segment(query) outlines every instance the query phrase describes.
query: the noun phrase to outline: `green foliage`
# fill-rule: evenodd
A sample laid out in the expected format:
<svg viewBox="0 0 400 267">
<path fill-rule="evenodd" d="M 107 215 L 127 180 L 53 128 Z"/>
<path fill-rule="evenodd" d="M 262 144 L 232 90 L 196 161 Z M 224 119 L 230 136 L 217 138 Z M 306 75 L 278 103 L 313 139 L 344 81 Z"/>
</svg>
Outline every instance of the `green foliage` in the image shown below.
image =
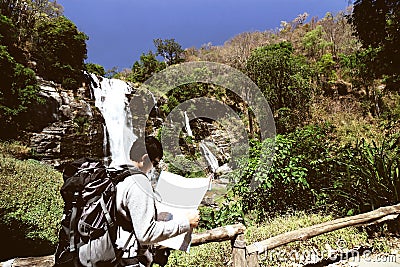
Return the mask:
<svg viewBox="0 0 400 267">
<path fill-rule="evenodd" d="M 87 72 L 101 76 L 105 77 L 105 71 L 104 67 L 98 64 L 92 63 L 86 63 L 85 65 L 85 69 Z"/>
<path fill-rule="evenodd" d="M 164 62 L 161 62 L 156 59 L 156 55 L 150 51 L 146 54 L 143 53 L 140 57 L 140 60 L 135 62 L 132 67 L 132 73 L 129 75 L 128 80 L 132 82 L 138 82 L 142 83 L 149 79 L 153 74 L 162 70 L 165 69 L 166 65 Z"/>
<path fill-rule="evenodd" d="M 7 249 L 1 251 L 1 257 L 10 253 L 14 253 L 18 252 L 18 256 L 37 254 L 45 252 L 50 253 L 57 241 L 57 232 L 62 213 L 62 209 L 63 203 L 59 191 L 62 184 L 61 174 L 57 172 L 49 166 L 42 165 L 38 162 L 33 160 L 21 161 L 15 159 L 7 156 L 0 155 L 0 228 L 3 242 L 7 243 Z"/>
<path fill-rule="evenodd" d="M 342 148 L 341 153 L 341 158 L 347 161 L 344 172 L 338 186 L 342 192 L 344 197 L 348 199 L 348 207 L 358 212 L 363 212 L 375 209 L 382 206 L 393 205 L 400 201 L 400 157 L 399 137 L 391 139 L 385 140 L 379 144 L 372 142 L 371 144 L 367 143 L 363 140 L 354 145 L 349 145 Z"/>
<path fill-rule="evenodd" d="M 0 46 L 0 70 L 2 74 L 2 82 L 0 85 L 0 124 L 2 129 L 8 129 L 10 131 L 2 132 L 2 136 L 10 136 L 17 133 L 15 132 L 19 129 L 23 129 L 27 123 L 20 119 L 28 110 L 33 103 L 42 103 L 42 101 L 38 94 L 40 88 L 39 88 L 34 71 L 16 62 L 12 56 L 10 55 L 5 46 Z"/>
<path fill-rule="evenodd" d="M 309 109 L 313 93 L 313 88 L 310 81 L 311 77 L 311 71 L 309 66 L 302 57 L 294 55 L 291 43 L 283 42 L 282 43 L 266 46 L 256 49 L 249 58 L 247 62 L 247 73 L 252 80 L 256 83 L 263 93 L 267 100 L 274 114 L 278 132 L 283 133 L 291 130 L 300 125 L 308 118 L 310 113 Z M 283 108 L 288 110 L 290 114 L 285 113 L 282 119 L 287 122 L 290 121 L 289 125 L 282 123 L 279 110 Z M 289 114 L 290 119 L 286 119 Z"/>
<path fill-rule="evenodd" d="M 377 50 L 370 48 L 368 49 L 361 49 L 354 53 L 349 55 L 340 54 L 340 63 L 342 67 L 344 77 L 348 78 L 352 83 L 354 87 L 362 88 L 366 90 L 367 97 L 368 95 L 369 97 L 371 88 L 376 77 L 375 73 L 367 66 L 372 62 L 376 64 L 375 58 L 377 54 Z"/>
<path fill-rule="evenodd" d="M 10 0 L 2 0 L 0 3 L 1 14 L 9 18 L 15 26 L 17 30 L 16 32 L 17 36 L 16 41 L 13 45 L 26 51 L 30 50 L 33 38 L 36 34 L 35 26 L 38 22 L 59 16 L 62 12 L 62 8 L 55 0 L 26 0 L 22 1 Z M 17 56 L 13 52 L 13 57 L 17 58 Z"/>
<path fill-rule="evenodd" d="M 364 48 L 369 49 L 378 49 L 375 60 L 366 65 L 379 77 L 387 75 L 390 89 L 398 90 L 400 70 L 400 38 L 398 38 L 400 27 L 400 2 L 396 0 L 380 0 L 376 1 L 368 0 L 355 0 L 351 20 L 356 32 L 362 43 Z"/>
<path fill-rule="evenodd" d="M 262 219 L 272 212 L 276 212 L 281 213 L 289 209 L 299 210 L 303 210 L 307 209 L 311 206 L 321 205 L 324 200 L 322 193 L 323 188 L 329 186 L 330 171 L 329 164 L 330 160 L 328 157 L 330 152 L 329 133 L 333 130 L 327 126 L 323 127 L 311 126 L 296 131 L 288 135 L 277 135 L 275 142 L 275 152 L 272 165 L 269 169 L 259 162 L 262 151 L 261 143 L 257 141 L 253 141 L 249 164 L 240 175 L 240 182 L 235 185 L 234 190 L 237 195 L 243 197 L 243 208 L 246 213 L 254 211 L 259 219 Z M 249 188 L 249 182 L 254 178 L 262 183 L 256 190 L 252 191 Z"/>
<path fill-rule="evenodd" d="M 344 75 L 348 77 L 354 87 L 360 89 L 365 90 L 366 95 L 365 99 L 361 99 L 364 105 L 371 114 L 378 116 L 381 114 L 380 109 L 382 109 L 382 93 L 374 85 L 375 79 L 379 78 L 377 74 L 370 66 L 370 64 L 379 64 L 379 61 L 377 61 L 377 56 L 380 49 L 375 49 L 371 48 L 365 49 L 361 49 L 354 53 L 349 55 L 345 55 L 341 54 L 340 59 Z"/>
<path fill-rule="evenodd" d="M 333 58 L 331 53 L 326 53 L 316 62 L 316 66 L 320 81 L 331 83 L 336 81 L 337 79 L 337 75 L 335 69 L 336 63 L 334 59 Z"/>
<path fill-rule="evenodd" d="M 323 38 L 324 32 L 322 25 L 318 25 L 315 29 L 312 30 L 307 32 L 304 36 L 302 40 L 302 43 L 304 48 L 307 52 L 308 56 L 312 58 L 317 58 L 321 55 L 323 55 L 326 48 L 333 45 L 332 44 L 328 42 Z"/>
<path fill-rule="evenodd" d="M 13 23 L 12 22 L 9 18 L 5 16 L 0 14 L 0 44 L 6 46 L 8 50 L 9 49 L 12 49 L 14 46 L 17 40 L 17 31 Z"/>
<path fill-rule="evenodd" d="M 245 223 L 245 215 L 243 207 L 242 208 L 243 203 L 242 199 L 233 195 L 232 191 L 230 191 L 223 197 L 222 202 L 218 203 L 218 208 L 212 208 L 204 206 L 199 208 L 200 212 L 200 218 L 199 227 L 206 229 L 211 229 L 227 225 L 239 223 Z"/>
<path fill-rule="evenodd" d="M 19 159 L 24 159 L 28 158 L 31 154 L 31 149 L 28 147 L 16 141 L 11 141 L 13 142 L 0 142 L 0 155 L 2 155 Z"/>
<path fill-rule="evenodd" d="M 163 39 L 157 38 L 159 39 L 154 39 L 153 42 L 156 48 L 156 54 L 162 56 L 168 66 L 175 64 L 177 64 L 183 62 L 183 58 L 182 55 L 184 51 L 179 43 L 176 42 L 174 38 L 162 40 Z"/>
<path fill-rule="evenodd" d="M 35 45 L 36 45 L 35 58 L 37 62 L 37 74 L 46 79 L 51 80 L 64 85 L 68 89 L 77 89 L 83 79 L 84 60 L 87 56 L 86 43 L 85 43 L 88 38 L 86 35 L 78 30 L 75 24 L 65 17 L 61 16 L 41 22 L 37 27 L 38 36 Z"/>
<path fill-rule="evenodd" d="M 286 135 L 277 135 L 275 142 L 276 148 L 272 165 L 269 169 L 261 164 L 259 164 L 262 145 L 257 141 L 253 141 L 248 164 L 237 177 L 238 182 L 233 188 L 235 201 L 243 202 L 237 207 L 241 207 L 245 214 L 253 213 L 258 220 L 262 220 L 272 214 L 285 212 L 289 210 L 314 210 L 333 211 L 341 215 L 351 214 L 369 211 L 382 206 L 391 205 L 399 202 L 400 182 L 399 139 L 398 135 L 389 138 L 381 144 L 373 143 L 369 144 L 363 141 L 341 145 L 334 136 L 335 129 L 328 126 L 308 126 Z M 252 192 L 249 187 L 250 179 L 256 179 L 261 182 L 260 186 Z"/>
</svg>

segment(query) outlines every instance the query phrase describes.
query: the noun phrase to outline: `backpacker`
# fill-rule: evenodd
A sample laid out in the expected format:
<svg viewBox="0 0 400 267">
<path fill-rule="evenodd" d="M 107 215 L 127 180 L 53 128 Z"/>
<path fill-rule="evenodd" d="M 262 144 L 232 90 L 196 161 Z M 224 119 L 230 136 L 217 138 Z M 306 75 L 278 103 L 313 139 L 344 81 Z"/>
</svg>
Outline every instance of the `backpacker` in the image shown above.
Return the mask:
<svg viewBox="0 0 400 267">
<path fill-rule="evenodd" d="M 116 216 L 116 205 L 115 201 L 116 189 L 116 184 L 132 174 L 141 173 L 140 171 L 124 168 L 119 169 L 111 168 L 107 168 L 98 161 L 88 158 L 83 158 L 73 162 L 65 167 L 63 174 L 64 183 L 60 191 L 64 201 L 64 213 L 59 234 L 59 241 L 55 256 L 55 266 L 118 266 L 120 258 L 129 241 L 129 239 L 124 248 L 118 250 L 115 246 L 115 242 L 117 233 Z M 135 234 L 132 232 L 131 237 Z"/>
</svg>

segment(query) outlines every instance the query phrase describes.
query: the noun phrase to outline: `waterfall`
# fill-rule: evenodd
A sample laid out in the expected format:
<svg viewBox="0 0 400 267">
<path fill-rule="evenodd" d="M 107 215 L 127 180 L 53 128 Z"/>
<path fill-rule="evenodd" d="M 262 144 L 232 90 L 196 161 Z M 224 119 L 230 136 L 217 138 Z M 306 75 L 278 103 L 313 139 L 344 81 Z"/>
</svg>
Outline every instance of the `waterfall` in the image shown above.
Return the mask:
<svg viewBox="0 0 400 267">
<path fill-rule="evenodd" d="M 200 144 L 200 148 L 205 158 L 210 169 L 213 173 L 215 173 L 219 166 L 218 160 L 216 157 L 205 144 L 204 140 L 202 140 Z"/>
<path fill-rule="evenodd" d="M 185 110 L 184 112 L 185 126 L 187 134 L 187 135 L 192 137 L 193 135 L 191 128 L 189 123 L 190 121 L 187 115 L 187 113 Z"/>
<path fill-rule="evenodd" d="M 129 154 L 131 146 L 137 138 L 133 132 L 129 103 L 126 95 L 131 93 L 132 89 L 127 83 L 121 80 L 103 78 L 99 80 L 96 75 L 91 75 L 94 84 L 93 92 L 95 99 L 95 106 L 99 108 L 104 118 L 109 139 L 108 142 L 110 148 L 111 158 L 110 166 L 116 166 L 129 163 Z"/>
<path fill-rule="evenodd" d="M 103 128 L 103 134 L 104 132 L 103 141 L 103 149 L 104 159 L 104 163 L 107 167 L 110 163 L 110 161 L 108 153 L 108 140 L 107 127 L 104 123 Z"/>
</svg>

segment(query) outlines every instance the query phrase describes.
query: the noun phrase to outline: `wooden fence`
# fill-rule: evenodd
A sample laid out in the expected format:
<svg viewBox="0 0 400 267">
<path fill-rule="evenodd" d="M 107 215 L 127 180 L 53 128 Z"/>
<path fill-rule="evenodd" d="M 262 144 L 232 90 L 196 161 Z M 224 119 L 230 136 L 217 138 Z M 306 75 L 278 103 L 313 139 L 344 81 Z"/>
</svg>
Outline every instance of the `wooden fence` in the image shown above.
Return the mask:
<svg viewBox="0 0 400 267">
<path fill-rule="evenodd" d="M 370 212 L 338 219 L 281 234 L 246 246 L 244 235 L 246 228 L 243 224 L 230 225 L 213 229 L 198 233 L 192 235 L 192 246 L 197 246 L 208 243 L 215 242 L 220 242 L 230 240 L 232 248 L 232 263 L 233 267 L 258 267 L 258 255 L 266 251 L 289 243 L 295 241 L 301 241 L 306 240 L 315 236 L 333 231 L 350 226 L 357 226 L 373 224 L 388 220 L 396 219 L 400 213 L 400 204 L 384 207 L 378 209 Z M 36 266 L 49 267 L 53 265 L 54 259 L 52 255 L 48 256 L 17 259 L 13 260 L 12 267 L 18 266 L 22 267 L 29 266 Z M 0 263 L 0 266 L 6 266 L 5 263 Z"/>
</svg>

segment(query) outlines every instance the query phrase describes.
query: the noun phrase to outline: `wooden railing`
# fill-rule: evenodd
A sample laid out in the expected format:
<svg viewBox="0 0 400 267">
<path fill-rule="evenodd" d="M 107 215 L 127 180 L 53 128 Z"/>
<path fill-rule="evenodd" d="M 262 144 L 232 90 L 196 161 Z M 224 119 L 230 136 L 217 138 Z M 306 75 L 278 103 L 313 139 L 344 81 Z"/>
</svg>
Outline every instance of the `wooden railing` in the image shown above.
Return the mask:
<svg viewBox="0 0 400 267">
<path fill-rule="evenodd" d="M 191 246 L 197 246 L 208 243 L 215 242 L 219 242 L 231 240 L 232 250 L 232 261 L 233 267 L 258 267 L 258 255 L 264 252 L 289 243 L 295 241 L 301 241 L 306 240 L 315 236 L 333 231 L 350 226 L 356 226 L 372 224 L 397 218 L 400 213 L 400 204 L 384 207 L 378 209 L 367 213 L 351 216 L 330 221 L 278 235 L 265 240 L 248 245 L 246 245 L 244 235 L 246 228 L 243 224 L 230 225 L 208 230 L 201 233 L 196 233 L 192 235 L 192 242 Z M 53 256 L 46 256 L 30 258 L 15 259 L 12 266 L 38 266 L 49 267 L 53 265 L 54 260 Z M 3 264 L 0 263 L 0 266 L 4 266 Z"/>
</svg>

